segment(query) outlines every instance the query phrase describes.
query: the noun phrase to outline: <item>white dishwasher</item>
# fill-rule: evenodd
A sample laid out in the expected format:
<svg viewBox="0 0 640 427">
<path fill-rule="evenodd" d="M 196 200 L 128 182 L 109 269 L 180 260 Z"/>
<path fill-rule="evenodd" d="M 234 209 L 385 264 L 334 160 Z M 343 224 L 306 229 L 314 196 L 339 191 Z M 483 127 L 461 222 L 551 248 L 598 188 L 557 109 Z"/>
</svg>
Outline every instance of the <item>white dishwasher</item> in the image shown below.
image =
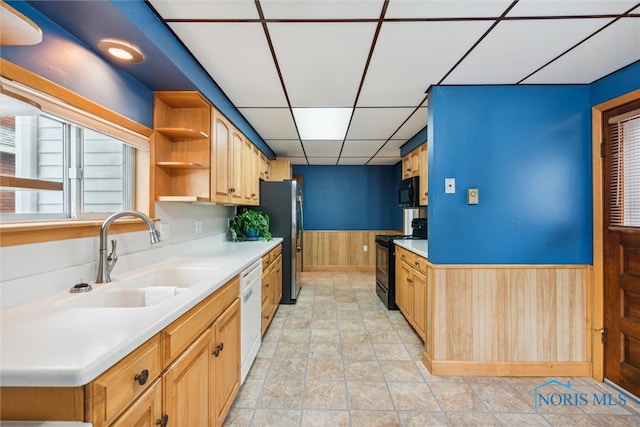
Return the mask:
<svg viewBox="0 0 640 427">
<path fill-rule="evenodd" d="M 262 267 L 262 260 L 259 259 L 242 272 L 240 276 L 241 323 L 241 384 L 244 383 L 246 377 L 255 359 L 261 344 L 261 289 Z"/>
</svg>

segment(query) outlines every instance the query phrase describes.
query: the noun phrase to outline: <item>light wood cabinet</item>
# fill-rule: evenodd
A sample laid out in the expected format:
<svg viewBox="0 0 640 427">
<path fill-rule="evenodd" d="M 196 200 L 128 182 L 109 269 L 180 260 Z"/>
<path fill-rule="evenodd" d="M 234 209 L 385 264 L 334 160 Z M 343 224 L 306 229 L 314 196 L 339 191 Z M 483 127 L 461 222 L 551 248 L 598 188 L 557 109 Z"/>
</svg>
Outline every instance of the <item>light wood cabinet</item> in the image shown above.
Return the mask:
<svg viewBox="0 0 640 427">
<path fill-rule="evenodd" d="M 280 245 L 264 255 L 262 260 L 263 264 L 262 287 L 262 334 L 263 336 L 274 317 L 282 297 L 282 245 Z"/>
<path fill-rule="evenodd" d="M 426 142 L 419 147 L 420 152 L 419 157 L 419 185 L 420 195 L 419 202 L 421 206 L 428 206 L 428 167 L 427 146 Z"/>
<path fill-rule="evenodd" d="M 402 159 L 402 179 L 406 179 L 414 177 L 419 177 L 419 189 L 420 193 L 419 198 L 419 202 L 420 206 L 428 206 L 428 169 L 427 146 L 427 141 L 407 154 Z"/>
<path fill-rule="evenodd" d="M 244 143 L 244 135 L 234 127 L 232 127 L 232 135 L 228 161 L 229 163 L 230 189 L 230 202 L 237 205 L 243 203 L 242 184 L 242 155 Z"/>
<path fill-rule="evenodd" d="M 211 157 L 211 105 L 199 92 L 191 91 L 154 92 L 154 130 L 151 141 L 151 183 L 155 193 L 155 201 L 211 201 L 210 179 Z"/>
<path fill-rule="evenodd" d="M 396 247 L 396 303 L 407 320 L 416 331 L 423 341 L 426 341 L 427 329 L 427 263 L 425 259 L 415 254 L 400 247 Z"/>
<path fill-rule="evenodd" d="M 259 205 L 259 180 L 258 171 L 259 151 L 249 140 L 245 139 L 243 146 L 242 157 L 242 205 Z"/>
<path fill-rule="evenodd" d="M 267 180 L 272 181 L 280 181 L 292 179 L 292 170 L 290 160 L 280 159 L 278 160 L 274 160 L 270 162 L 270 172 L 269 176 Z"/>
<path fill-rule="evenodd" d="M 162 381 L 159 379 L 152 384 L 146 392 L 137 399 L 135 403 L 130 406 L 112 425 L 112 427 L 128 427 L 132 426 L 141 427 L 153 427 L 158 426 L 163 427 L 167 426 L 169 417 L 162 412 Z"/>
<path fill-rule="evenodd" d="M 260 153 L 260 159 L 259 178 L 263 180 L 268 181 L 271 179 L 271 160 L 267 158 L 264 154 L 265 153 Z"/>
</svg>

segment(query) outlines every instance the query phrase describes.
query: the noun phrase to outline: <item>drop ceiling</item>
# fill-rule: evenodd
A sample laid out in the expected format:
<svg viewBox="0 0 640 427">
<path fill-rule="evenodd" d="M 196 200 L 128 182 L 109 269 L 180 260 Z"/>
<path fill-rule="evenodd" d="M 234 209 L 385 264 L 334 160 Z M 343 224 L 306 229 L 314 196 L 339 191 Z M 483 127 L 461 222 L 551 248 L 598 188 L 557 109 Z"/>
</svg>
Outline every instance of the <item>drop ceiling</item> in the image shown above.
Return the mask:
<svg viewBox="0 0 640 427">
<path fill-rule="evenodd" d="M 392 165 L 400 160 L 400 147 L 424 129 L 427 123 L 428 100 L 426 92 L 431 85 L 531 84 L 589 84 L 640 59 L 640 2 L 635 0 L 227 0 L 150 0 L 147 3 L 201 65 L 278 157 L 290 159 L 293 164 Z M 353 109 L 346 137 L 340 140 L 322 141 L 301 140 L 291 108 L 336 107 Z M 60 21 L 67 19 L 69 28 L 74 26 L 72 14 L 53 7 L 52 3 L 65 4 L 69 9 L 84 3 L 84 22 L 88 22 L 88 8 L 97 9 L 96 2 L 29 2 L 51 15 L 58 14 Z M 97 34 L 89 34 L 104 23 L 76 30 L 90 46 Z M 159 90 L 153 79 L 163 79 L 158 73 L 149 73 L 149 77 L 135 77 Z"/>
</svg>

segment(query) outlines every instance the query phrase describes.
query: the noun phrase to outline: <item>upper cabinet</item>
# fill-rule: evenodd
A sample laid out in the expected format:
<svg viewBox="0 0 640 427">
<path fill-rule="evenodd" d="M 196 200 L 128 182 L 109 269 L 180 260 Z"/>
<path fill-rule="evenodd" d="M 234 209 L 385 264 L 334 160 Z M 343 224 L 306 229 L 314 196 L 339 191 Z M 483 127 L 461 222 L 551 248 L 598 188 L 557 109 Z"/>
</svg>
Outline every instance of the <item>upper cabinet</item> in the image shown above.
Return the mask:
<svg viewBox="0 0 640 427">
<path fill-rule="evenodd" d="M 428 143 L 426 142 L 402 157 L 402 179 L 406 179 L 414 177 L 419 177 L 419 189 L 420 193 L 419 198 L 419 202 L 420 206 L 428 206 L 428 162 L 427 155 Z"/>
<path fill-rule="evenodd" d="M 173 91 L 171 92 L 155 92 L 154 111 L 154 132 L 152 136 L 152 188 L 155 188 L 155 201 L 211 201 L 210 180 L 211 158 L 211 105 L 200 93 L 193 91 Z"/>
</svg>

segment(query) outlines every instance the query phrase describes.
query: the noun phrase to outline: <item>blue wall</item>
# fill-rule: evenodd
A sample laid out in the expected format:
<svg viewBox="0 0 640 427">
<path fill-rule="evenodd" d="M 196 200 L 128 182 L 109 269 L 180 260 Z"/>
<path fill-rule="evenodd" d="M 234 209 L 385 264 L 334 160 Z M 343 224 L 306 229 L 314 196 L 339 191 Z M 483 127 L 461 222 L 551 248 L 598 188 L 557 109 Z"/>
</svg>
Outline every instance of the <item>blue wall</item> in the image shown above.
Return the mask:
<svg viewBox="0 0 640 427">
<path fill-rule="evenodd" d="M 436 264 L 590 264 L 592 259 L 591 121 L 589 85 L 574 86 L 500 86 L 432 87 L 429 96 L 428 138 L 429 142 L 429 259 Z M 466 205 L 466 188 L 478 188 L 480 204 Z M 456 194 L 444 194 L 444 177 L 456 178 Z"/>
<path fill-rule="evenodd" d="M 638 89 L 640 89 L 640 61 L 638 61 L 622 69 L 591 84 L 591 104 L 595 105 Z"/>
<path fill-rule="evenodd" d="M 397 185 L 400 174 L 400 166 L 308 166 L 294 165 L 292 174 L 304 176 L 304 199 L 305 229 L 310 230 L 402 230 L 402 209 L 397 207 Z"/>
</svg>

